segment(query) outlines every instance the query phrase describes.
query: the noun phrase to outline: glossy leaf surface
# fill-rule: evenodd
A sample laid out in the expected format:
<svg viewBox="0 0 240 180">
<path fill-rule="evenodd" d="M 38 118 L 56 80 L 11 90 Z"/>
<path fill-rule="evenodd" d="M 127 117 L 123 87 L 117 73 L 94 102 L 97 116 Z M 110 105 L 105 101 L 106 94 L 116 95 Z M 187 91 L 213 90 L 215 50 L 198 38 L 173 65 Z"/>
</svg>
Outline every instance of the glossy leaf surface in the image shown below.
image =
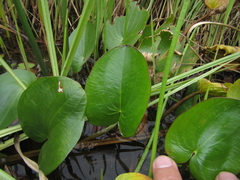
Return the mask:
<svg viewBox="0 0 240 180">
<path fill-rule="evenodd" d="M 64 159 L 75 145 L 79 139 L 81 134 L 84 123 L 84 114 L 86 103 L 86 99 L 85 92 L 77 82 L 65 77 L 44 77 L 33 83 L 22 95 L 19 101 L 18 110 L 19 119 L 23 130 L 29 137 L 38 142 L 45 142 L 41 149 L 38 162 L 40 169 L 46 174 L 48 174 L 54 170 Z"/>
<path fill-rule="evenodd" d="M 17 105 L 20 97 L 24 90 L 17 82 L 9 73 L 5 73 L 0 76 L 0 118 L 0 129 L 2 129 L 8 126 L 9 125 L 18 117 L 17 112 Z M 24 70 L 14 70 L 14 72 L 19 79 L 27 86 L 28 86 L 33 82 L 36 80 L 36 76 L 32 73 L 28 71 Z"/>
<path fill-rule="evenodd" d="M 221 98 L 214 98 L 202 102 L 198 104 L 179 116 L 174 122 L 167 133 L 165 144 L 167 154 L 171 157 L 178 163 L 183 163 L 189 161 L 190 171 L 195 178 L 199 180 L 214 180 L 218 173 L 222 171 L 227 171 L 237 174 L 240 170 L 240 160 L 239 162 L 240 152 L 239 150 L 240 146 L 239 142 L 240 140 L 240 101 L 235 99 Z"/>
<path fill-rule="evenodd" d="M 95 36 L 96 32 L 95 27 L 92 23 L 88 22 L 86 26 L 85 30 L 83 34 L 76 53 L 73 60 L 72 67 L 74 73 L 76 73 L 80 71 L 82 67 L 82 66 L 88 59 L 93 51 L 95 43 Z M 72 33 L 69 37 L 69 46 L 71 47 L 75 36 L 76 30 L 72 32 Z"/>
<path fill-rule="evenodd" d="M 93 68 L 85 87 L 88 103 L 86 113 L 90 123 L 100 126 L 107 126 L 118 122 L 121 133 L 125 136 L 133 136 L 146 110 L 150 94 L 150 80 L 149 78 L 147 64 L 142 54 L 137 50 L 130 46 L 122 46 L 110 50 L 99 59 Z"/>
</svg>

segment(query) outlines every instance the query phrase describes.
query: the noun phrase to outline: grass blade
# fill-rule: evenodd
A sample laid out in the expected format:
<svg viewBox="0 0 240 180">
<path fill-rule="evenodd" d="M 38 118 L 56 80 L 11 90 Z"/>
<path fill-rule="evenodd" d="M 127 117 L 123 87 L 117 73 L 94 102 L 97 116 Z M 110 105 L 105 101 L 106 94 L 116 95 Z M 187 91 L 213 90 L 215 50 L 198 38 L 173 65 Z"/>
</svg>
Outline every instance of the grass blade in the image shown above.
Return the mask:
<svg viewBox="0 0 240 180">
<path fill-rule="evenodd" d="M 26 85 L 19 79 L 13 71 L 8 65 L 2 58 L 0 55 L 0 63 L 7 71 L 19 84 L 25 91 L 27 89 Z"/>
<path fill-rule="evenodd" d="M 53 36 L 53 32 L 51 23 L 49 9 L 48 5 L 48 1 L 46 0 L 38 0 L 38 3 L 42 19 L 44 24 L 46 35 L 45 40 L 47 41 L 47 45 L 50 59 L 52 68 L 53 76 L 59 76 L 58 64 L 57 61 L 55 45 Z"/>
<path fill-rule="evenodd" d="M 21 1 L 17 0 L 13 0 L 13 4 L 14 3 L 18 13 L 19 17 L 20 20 L 23 26 L 23 28 L 28 38 L 29 42 L 33 49 L 36 59 L 40 66 L 42 72 L 44 76 L 48 76 L 49 74 L 48 70 L 47 69 L 46 65 L 43 60 L 43 57 L 39 48 L 36 42 L 35 38 L 33 34 L 30 26 L 27 20 L 24 10 L 22 6 Z"/>
<path fill-rule="evenodd" d="M 160 95 L 159 99 L 157 112 L 155 125 L 154 130 L 154 134 L 152 150 L 150 166 L 149 171 L 149 176 L 152 177 L 152 166 L 153 162 L 156 157 L 156 153 L 158 141 L 158 133 L 160 125 L 160 122 L 163 111 L 164 105 L 164 96 L 166 88 L 168 77 L 170 70 L 171 64 L 172 66 L 172 61 L 174 53 L 175 48 L 177 43 L 181 28 L 184 22 L 184 18 L 187 12 L 189 3 L 191 1 L 187 0 L 184 0 L 182 8 L 180 15 L 178 19 L 177 25 L 173 36 L 171 45 L 169 49 L 166 66 L 165 65 L 164 73 L 162 81 L 162 87 L 160 91 Z"/>
<path fill-rule="evenodd" d="M 72 45 L 65 62 L 62 67 L 61 72 L 61 76 L 67 76 L 68 73 L 72 64 L 74 56 L 77 50 L 78 45 L 80 41 L 85 28 L 88 21 L 94 5 L 96 1 L 97 0 L 89 0 L 85 2 L 85 3 L 81 17 L 76 30 L 76 35 Z"/>
</svg>

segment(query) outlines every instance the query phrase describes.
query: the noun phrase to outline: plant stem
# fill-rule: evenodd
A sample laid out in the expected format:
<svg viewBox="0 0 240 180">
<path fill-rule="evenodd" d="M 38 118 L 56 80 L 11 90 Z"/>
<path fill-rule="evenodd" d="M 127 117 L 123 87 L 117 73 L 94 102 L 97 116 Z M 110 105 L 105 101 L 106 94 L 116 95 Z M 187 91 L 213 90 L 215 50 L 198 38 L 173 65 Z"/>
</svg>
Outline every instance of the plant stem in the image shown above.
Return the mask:
<svg viewBox="0 0 240 180">
<path fill-rule="evenodd" d="M 1 179 L 8 180 L 17 180 L 11 176 L 7 173 L 1 169 L 0 170 L 0 175 Z"/>
<path fill-rule="evenodd" d="M 84 139 L 79 142 L 83 142 L 88 141 L 94 139 L 99 136 L 109 131 L 114 128 L 117 124 L 117 123 L 114 124 L 109 126 L 104 129 L 99 131 Z"/>
<path fill-rule="evenodd" d="M 19 124 L 11 127 L 10 127 L 0 130 L 0 138 L 1 138 L 8 135 L 18 131 L 22 130 L 21 125 Z"/>
<path fill-rule="evenodd" d="M 208 69 L 213 67 L 216 66 L 220 65 L 220 64 L 228 62 L 228 63 L 240 57 L 240 52 L 235 52 L 237 53 L 234 53 L 219 59 L 206 64 L 193 69 L 184 73 L 178 75 L 174 77 L 170 78 L 167 80 L 167 84 L 170 84 L 176 81 L 178 81 L 184 78 L 188 77 L 192 75 Z M 160 89 L 162 86 L 162 82 L 157 84 L 156 84 L 151 87 L 151 89 L 152 91 L 156 89 Z"/>
<path fill-rule="evenodd" d="M 28 62 L 26 53 L 24 47 L 23 42 L 21 37 L 21 33 L 19 27 L 17 23 L 17 20 L 14 9 L 11 9 L 11 14 L 15 24 L 16 30 L 17 31 L 16 36 L 18 44 L 23 60 L 26 70 L 30 71 L 29 65 Z M 11 8 L 12 2 L 8 1 L 9 8 L 10 6 Z"/>
<path fill-rule="evenodd" d="M 8 65 L 2 58 L 0 55 L 0 63 L 6 70 L 18 83 L 25 91 L 27 88 L 27 86 L 17 77 L 13 71 Z"/>
<path fill-rule="evenodd" d="M 3 143 L 1 144 L 0 145 L 0 151 L 8 147 L 9 147 L 14 144 L 14 138 L 10 138 L 12 139 L 9 139 Z M 29 138 L 25 133 L 24 133 L 20 135 L 20 141 L 22 141 Z"/>
<path fill-rule="evenodd" d="M 78 45 L 81 39 L 83 33 L 85 29 L 86 25 L 88 21 L 94 5 L 96 1 L 97 0 L 87 0 L 85 5 L 84 6 L 82 14 L 76 30 L 76 35 L 73 41 L 73 43 L 70 50 L 68 54 L 65 62 L 62 67 L 61 72 L 61 76 L 67 76 L 68 73 L 72 64 L 73 60 L 74 57 L 78 47 Z"/>
<path fill-rule="evenodd" d="M 59 73 L 57 60 L 56 53 L 55 44 L 53 36 L 53 32 L 51 23 L 49 9 L 48 5 L 48 1 L 46 0 L 38 0 L 38 3 L 42 18 L 44 24 L 44 28 L 46 33 L 45 39 L 47 42 L 47 46 L 50 59 L 53 75 L 54 76 L 59 76 Z"/>
<path fill-rule="evenodd" d="M 201 93 L 200 91 L 195 91 L 197 92 L 194 92 L 186 96 L 172 106 L 166 111 L 164 113 L 162 117 L 162 119 L 163 119 L 178 107 L 186 101 L 196 95 L 202 94 Z"/>
<path fill-rule="evenodd" d="M 42 55 L 40 50 L 37 44 L 31 29 L 27 19 L 21 3 L 21 1 L 17 0 L 13 0 L 14 3 L 18 13 L 19 17 L 20 20 L 23 26 L 23 28 L 28 38 L 29 42 L 33 49 L 36 59 L 38 62 L 40 66 L 42 72 L 44 76 L 48 76 L 49 74 L 48 70 L 45 63 L 44 63 Z"/>
<path fill-rule="evenodd" d="M 187 87 L 201 79 L 215 73 L 216 72 L 221 68 L 226 65 L 230 62 L 236 59 L 232 59 L 230 60 L 229 61 L 222 64 L 217 67 L 216 67 L 213 69 L 212 69 L 205 73 L 197 77 L 190 80 L 176 88 L 169 92 L 164 95 L 164 98 L 168 97 L 177 92 Z M 155 104 L 159 101 L 159 99 L 155 99 L 155 100 L 149 103 L 148 106 L 149 107 Z"/>
<path fill-rule="evenodd" d="M 164 71 L 163 79 L 162 80 L 162 85 L 160 93 L 156 118 L 156 121 L 154 129 L 154 134 L 152 150 L 150 166 L 149 171 L 149 176 L 152 177 L 152 166 L 153 162 L 156 157 L 156 153 L 158 141 L 158 132 L 159 132 L 161 116 L 162 116 L 164 107 L 164 96 L 166 88 L 168 77 L 170 70 L 171 64 L 172 66 L 172 61 L 174 53 L 175 48 L 177 43 L 181 28 L 183 24 L 185 15 L 186 15 L 188 8 L 189 0 L 184 0 L 183 5 L 177 24 L 172 40 L 168 55 L 167 60 Z"/>
<path fill-rule="evenodd" d="M 134 172 L 139 172 L 145 160 L 151 146 L 153 141 L 154 133 L 152 133 L 150 138 L 148 142 L 146 147 L 145 148 L 141 158 L 137 165 L 136 170 L 135 168 Z"/>
<path fill-rule="evenodd" d="M 122 44 L 124 44 L 125 46 L 126 42 L 125 42 L 127 38 L 128 22 L 129 16 L 130 7 L 129 2 L 130 4 L 129 0 L 126 0 L 125 3 L 126 10 L 126 14 L 124 24 L 123 40 Z"/>
<path fill-rule="evenodd" d="M 63 64 L 65 63 L 68 49 L 68 9 L 66 9 L 67 13 L 66 11 L 66 17 L 64 19 L 65 21 L 63 23 L 64 27 L 63 30 L 64 28 L 63 33 L 64 31 L 63 40 L 63 44 L 62 59 L 62 64 Z"/>
</svg>

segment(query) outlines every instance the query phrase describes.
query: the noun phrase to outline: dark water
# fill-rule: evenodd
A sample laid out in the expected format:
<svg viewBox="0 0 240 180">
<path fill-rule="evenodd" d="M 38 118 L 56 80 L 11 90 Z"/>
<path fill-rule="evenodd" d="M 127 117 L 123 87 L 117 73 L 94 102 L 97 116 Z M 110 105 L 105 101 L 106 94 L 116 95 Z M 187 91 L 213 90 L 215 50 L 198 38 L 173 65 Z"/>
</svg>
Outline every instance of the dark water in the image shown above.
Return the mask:
<svg viewBox="0 0 240 180">
<path fill-rule="evenodd" d="M 111 131 L 96 138 L 95 143 L 86 143 L 83 147 L 81 144 L 76 146 L 60 166 L 47 177 L 51 180 L 96 180 L 101 179 L 101 174 L 105 180 L 111 180 L 116 178 L 120 174 L 134 171 L 141 157 L 149 138 L 149 135 L 154 126 L 154 116 L 150 112 L 139 130 L 138 135 L 130 139 L 123 139 L 117 129 Z M 1 168 L 5 168 L 2 166 L 6 164 L 10 172 L 14 175 L 16 179 L 24 179 L 33 180 L 38 179 L 36 173 L 26 166 L 24 162 L 20 159 L 15 159 L 11 156 L 17 154 L 14 148 L 12 147 L 1 152 L 10 156 L 5 159 L 5 163 L 1 162 Z M 40 149 L 41 145 L 29 140 L 21 142 L 21 147 L 23 152 L 30 152 L 30 158 L 37 161 L 37 154 L 31 153 L 36 149 Z M 101 127 L 96 127 L 86 123 L 82 136 L 86 137 L 101 129 Z M 148 156 L 144 163 L 140 172 L 147 175 L 148 174 L 151 150 Z M 159 153 L 164 154 L 163 144 L 164 138 L 164 134 L 159 136 Z"/>
</svg>

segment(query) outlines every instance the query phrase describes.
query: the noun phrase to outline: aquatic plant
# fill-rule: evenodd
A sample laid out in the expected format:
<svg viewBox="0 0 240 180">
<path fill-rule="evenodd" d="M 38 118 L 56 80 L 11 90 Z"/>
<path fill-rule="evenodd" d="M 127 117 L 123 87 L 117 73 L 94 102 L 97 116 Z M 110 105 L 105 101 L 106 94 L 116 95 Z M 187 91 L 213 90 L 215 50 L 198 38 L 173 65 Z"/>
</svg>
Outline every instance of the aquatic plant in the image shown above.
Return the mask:
<svg viewBox="0 0 240 180">
<path fill-rule="evenodd" d="M 152 147 L 151 162 L 155 159 L 156 155 L 160 125 L 166 104 L 171 95 L 198 82 L 203 82 L 203 78 L 208 77 L 221 70 L 227 65 L 240 57 L 240 52 L 235 52 L 219 58 L 215 56 L 213 61 L 194 68 L 199 57 L 198 50 L 195 46 L 195 26 L 185 23 L 184 19 L 194 15 L 193 9 L 197 9 L 202 3 L 193 3 L 188 0 L 183 1 L 179 12 L 175 11 L 160 25 L 153 24 L 154 1 L 150 1 L 145 11 L 142 4 L 141 8 L 135 2 L 125 1 L 126 15 L 119 17 L 113 17 L 113 5 L 110 1 L 100 0 L 85 1 L 80 18 L 75 30 L 69 36 L 68 31 L 68 2 L 58 1 L 54 4 L 62 24 L 63 46 L 61 50 L 56 46 L 54 33 L 57 25 L 51 21 L 50 5 L 47 0 L 39 0 L 37 5 L 40 14 L 41 23 L 51 65 L 49 70 L 42 57 L 33 34 L 23 4 L 19 1 L 13 0 L 13 4 L 9 1 L 9 6 L 14 4 L 16 9 L 11 9 L 12 16 L 14 17 L 17 29 L 19 28 L 16 19 L 19 18 L 37 57 L 38 63 L 41 67 L 41 74 L 39 79 L 33 72 L 29 71 L 28 62 L 24 62 L 27 70 L 12 70 L 0 56 L 0 64 L 8 71 L 0 76 L 1 88 L 0 113 L 1 117 L 0 126 L 0 133 L 1 137 L 23 130 L 24 134 L 15 137 L 15 146 L 19 153 L 27 164 L 44 178 L 62 162 L 80 138 L 84 124 L 86 120 L 95 125 L 102 126 L 113 126 L 117 124 L 123 136 L 128 137 L 135 134 L 147 107 L 157 104 L 158 105 L 154 130 L 141 160 L 136 168 L 135 172 L 139 172 L 142 164 L 150 147 Z M 219 86 L 204 81 L 207 85 L 204 89 L 200 85 L 196 94 L 205 94 L 205 100 L 178 116 L 166 135 L 166 152 L 179 163 L 190 161 L 190 171 L 196 179 L 212 179 L 219 172 L 225 169 L 237 174 L 239 165 L 237 161 L 226 160 L 216 166 L 207 161 L 215 162 L 227 151 L 226 159 L 233 159 L 240 155 L 235 149 L 240 147 L 236 144 L 238 133 L 233 134 L 238 128 L 238 121 L 235 117 L 239 116 L 239 98 L 236 92 L 239 88 L 239 80 L 223 93 L 225 97 L 209 99 L 209 94 L 219 92 Z M 44 143 L 39 154 L 38 165 L 33 162 L 22 154 L 19 146 L 19 142 L 29 137 L 35 141 Z M 78 73 L 92 55 L 95 63 L 87 80 L 85 88 L 71 78 L 71 73 Z M 234 1 L 230 0 L 223 21 L 211 24 L 220 27 L 230 27 L 227 23 Z M 153 72 L 153 77 L 149 77 L 146 55 L 152 64 Z M 13 144 L 13 138 L 9 140 L 0 146 L 3 149 Z M 6 129 L 17 117 L 21 124 Z M 187 36 L 183 41 L 180 32 L 184 29 L 189 29 Z M 102 46 L 103 55 L 99 58 L 100 41 Z M 156 74 L 162 74 L 161 81 L 157 82 Z M 149 103 L 150 96 L 158 96 L 158 98 Z M 226 146 L 226 142 L 234 144 L 235 148 Z M 202 160 L 200 165 L 196 167 L 196 162 L 199 158 Z M 22 43 L 18 41 L 21 47 L 24 55 L 24 49 Z M 17 31 L 18 38 L 21 38 L 21 32 Z M 152 176 L 151 167 L 149 167 L 149 176 Z M 219 30 L 221 37 L 225 29 Z M 234 31 L 239 31 L 238 27 L 233 27 Z M 217 153 L 216 148 L 224 150 Z M 175 2 L 176 7 L 181 2 Z M 106 14 L 104 8 L 109 8 Z M 212 149 L 212 144 L 218 144 Z M 204 110 L 204 117 L 200 116 Z M 197 72 L 202 75 L 196 76 Z M 61 56 L 61 61 L 57 59 Z M 224 165 L 230 163 L 228 167 Z"/>
</svg>

